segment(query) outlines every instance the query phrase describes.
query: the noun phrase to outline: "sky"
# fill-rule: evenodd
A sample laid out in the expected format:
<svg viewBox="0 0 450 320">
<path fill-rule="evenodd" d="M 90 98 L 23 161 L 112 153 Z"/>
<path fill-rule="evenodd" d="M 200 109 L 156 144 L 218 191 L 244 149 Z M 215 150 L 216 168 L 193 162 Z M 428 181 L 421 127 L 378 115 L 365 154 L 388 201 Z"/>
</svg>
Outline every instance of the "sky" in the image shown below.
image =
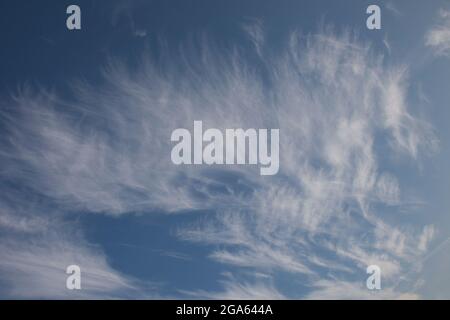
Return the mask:
<svg viewBox="0 0 450 320">
<path fill-rule="evenodd" d="M 0 299 L 450 299 L 450 164 L 450 107 L 450 1 L 322 1 L 254 0 L 238 1 L 48 0 L 34 1 L 1 1 L 0 7 Z M 177 127 L 192 130 L 194 121 L 202 121 L 205 128 L 279 128 L 280 166 L 277 175 L 262 176 L 255 165 L 175 165 L 171 160 L 171 134 Z M 81 30 L 68 30 L 66 8 L 73 3 L 81 8 Z M 367 6 L 374 4 L 381 8 L 381 30 L 366 28 Z M 81 267 L 81 290 L 69 290 L 66 286 L 68 265 Z M 369 290 L 366 285 L 369 265 L 378 265 L 381 271 L 381 290 Z"/>
</svg>

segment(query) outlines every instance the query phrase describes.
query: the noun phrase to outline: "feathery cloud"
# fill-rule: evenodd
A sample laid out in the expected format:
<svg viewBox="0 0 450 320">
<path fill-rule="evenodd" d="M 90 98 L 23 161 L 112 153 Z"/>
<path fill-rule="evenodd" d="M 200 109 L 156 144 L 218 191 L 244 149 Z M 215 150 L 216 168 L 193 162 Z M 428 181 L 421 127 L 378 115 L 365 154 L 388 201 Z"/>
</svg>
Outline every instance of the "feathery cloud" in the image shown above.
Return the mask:
<svg viewBox="0 0 450 320">
<path fill-rule="evenodd" d="M 344 290 L 349 296 L 361 294 L 353 283 L 366 280 L 365 267 L 373 263 L 379 264 L 387 277 L 386 287 L 424 250 L 432 235 L 432 227 L 425 228 L 423 233 L 385 222 L 383 208 L 387 206 L 402 206 L 401 185 L 393 173 L 380 170 L 379 160 L 388 161 L 377 149 L 377 143 L 387 144 L 392 155 L 417 159 L 422 151 L 436 148 L 436 141 L 428 124 L 408 112 L 407 92 L 408 88 L 407 66 L 386 66 L 382 57 L 349 33 L 338 35 L 330 29 L 305 36 L 293 33 L 284 51 L 267 60 L 259 53 L 264 70 L 254 68 L 239 51 L 219 52 L 207 41 L 200 44 L 201 49 L 183 50 L 183 62 L 172 63 L 170 53 L 157 66 L 150 57 L 135 70 L 120 63 L 112 63 L 105 69 L 103 84 L 76 83 L 72 86 L 74 99 L 64 101 L 58 94 L 26 88 L 14 96 L 5 107 L 1 119 L 7 133 L 1 139 L 2 179 L 14 179 L 47 198 L 67 214 L 77 211 L 118 215 L 134 212 L 156 212 L 177 213 L 207 209 L 215 212 L 214 216 L 180 228 L 177 236 L 188 241 L 216 245 L 209 257 L 225 264 L 268 274 L 283 272 L 304 277 L 311 291 L 307 297 L 338 297 Z M 218 128 L 280 128 L 280 173 L 272 177 L 260 177 L 254 167 L 177 167 L 170 162 L 170 134 L 175 128 L 191 127 L 194 120 L 202 120 L 206 126 Z M 14 268 L 21 260 L 31 267 L 41 265 L 40 256 L 48 256 L 52 260 L 67 250 L 39 245 L 33 249 L 39 255 L 33 255 L 24 247 L 1 247 L 2 261 L 9 261 Z M 267 289 L 242 283 L 229 285 L 223 293 L 211 293 L 210 297 L 283 297 L 276 287 Z M 131 285 L 109 269 L 101 254 L 97 259 L 87 263 L 100 278 L 107 278 L 108 290 Z M 257 51 L 261 54 L 264 44 L 259 29 L 250 28 Z M 2 225 L 10 225 L 10 216 L 4 215 Z M 69 255 L 79 256 L 76 250 L 69 246 Z M 334 286 L 340 290 L 323 290 Z M 103 273 L 96 271 L 98 263 Z M 390 292 L 394 296 L 403 292 Z"/>
</svg>

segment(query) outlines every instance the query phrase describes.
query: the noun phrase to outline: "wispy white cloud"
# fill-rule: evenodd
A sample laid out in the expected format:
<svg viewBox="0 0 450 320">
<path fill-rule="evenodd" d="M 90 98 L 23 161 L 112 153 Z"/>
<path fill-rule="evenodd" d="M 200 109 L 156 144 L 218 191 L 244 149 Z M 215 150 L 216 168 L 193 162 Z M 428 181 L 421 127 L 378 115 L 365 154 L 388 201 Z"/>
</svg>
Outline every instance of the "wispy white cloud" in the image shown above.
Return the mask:
<svg viewBox="0 0 450 320">
<path fill-rule="evenodd" d="M 2 296 L 12 298 L 67 299 L 93 299 L 137 297 L 151 297 L 151 289 L 144 294 L 143 285 L 111 268 L 104 253 L 98 248 L 91 246 L 74 230 L 70 232 L 66 224 L 58 224 L 53 221 L 52 225 L 44 232 L 32 235 L 28 234 L 3 235 L 1 239 L 0 252 L 0 279 L 3 285 L 1 291 Z M 67 290 L 66 285 L 66 267 L 74 264 L 81 267 L 81 290 Z M 18 227 L 12 227 L 16 232 Z"/>
<path fill-rule="evenodd" d="M 236 300 L 234 299 L 243 300 L 277 300 L 286 299 L 286 297 L 275 288 L 271 280 L 262 278 L 250 281 L 239 281 L 230 274 L 224 274 L 225 280 L 221 281 L 223 287 L 223 291 L 213 292 L 201 290 L 181 291 L 182 294 L 190 298 L 205 299 Z"/>
<path fill-rule="evenodd" d="M 425 44 L 434 50 L 435 54 L 440 55 L 450 55 L 450 12 L 446 10 L 442 9 L 439 12 L 439 22 L 428 31 L 425 37 Z"/>
<path fill-rule="evenodd" d="M 263 56 L 263 51 L 265 39 L 265 34 L 262 20 L 258 19 L 251 19 L 251 20 L 244 24 L 243 26 L 243 30 L 245 31 L 253 45 L 257 54 L 261 57 Z"/>
<path fill-rule="evenodd" d="M 429 245 L 429 242 L 432 240 L 434 236 L 435 230 L 434 226 L 430 225 L 429 226 L 425 226 L 421 235 L 419 239 L 419 243 L 418 248 L 420 251 L 426 251 Z"/>
<path fill-rule="evenodd" d="M 395 3 L 391 1 L 387 1 L 385 5 L 385 8 L 394 15 L 397 16 L 401 16 L 403 15 L 401 11 L 398 9 L 397 5 L 393 4 Z"/>
<path fill-rule="evenodd" d="M 326 300 L 342 299 L 347 300 L 361 299 L 370 300 L 379 300 L 384 299 L 395 300 L 415 300 L 421 298 L 417 294 L 411 293 L 404 293 L 400 294 L 394 291 L 390 288 L 384 288 L 379 291 L 370 291 L 365 288 L 363 284 L 356 282 L 354 283 L 337 281 L 321 280 L 316 283 L 317 289 L 305 298 L 315 300 L 317 299 Z"/>
<path fill-rule="evenodd" d="M 100 248 L 92 245 L 85 240 L 79 224 L 72 219 L 65 219 L 64 213 L 48 205 L 40 206 L 38 197 L 28 194 L 22 194 L 19 190 L 9 189 L 2 185 L 2 197 L 0 197 L 0 279 L 1 284 L 0 295 L 5 298 L 74 299 L 90 299 L 140 297 L 152 297 L 156 295 L 155 285 L 139 283 L 134 279 L 119 272 L 111 267 L 106 256 Z M 67 267 L 75 264 L 81 268 L 82 290 L 70 290 L 66 289 Z"/>
<path fill-rule="evenodd" d="M 222 263 L 266 274 L 288 272 L 292 277 L 303 276 L 312 291 L 307 297 L 358 296 L 361 291 L 353 284 L 359 280 L 365 282 L 365 266 L 378 262 L 389 280 L 395 278 L 421 251 L 433 236 L 429 228 L 425 235 L 385 222 L 383 207 L 402 205 L 401 185 L 394 173 L 380 169 L 380 161 L 389 161 L 376 149 L 377 143 L 387 144 L 392 155 L 417 159 L 423 151 L 436 148 L 436 141 L 429 125 L 409 113 L 407 100 L 408 80 L 407 66 L 387 66 L 382 58 L 348 32 L 339 36 L 331 30 L 322 30 L 318 33 L 305 36 L 293 33 L 284 51 L 267 60 L 259 54 L 264 72 L 253 68 L 240 51 L 220 52 L 208 41 L 201 42 L 198 49 L 182 50 L 183 62 L 173 63 L 170 53 L 156 66 L 150 57 L 137 69 L 130 69 L 119 63 L 112 63 L 104 71 L 104 83 L 99 86 L 76 82 L 73 87 L 74 99 L 64 102 L 57 94 L 26 89 L 10 100 L 1 119 L 8 133 L 1 141 L 3 170 L 2 177 L 17 180 L 50 199 L 66 212 L 80 211 L 120 215 L 125 213 L 162 211 L 170 213 L 205 209 L 214 210 L 215 216 L 179 229 L 178 235 L 184 240 L 215 245 L 210 257 Z M 218 128 L 280 128 L 280 173 L 273 177 L 260 177 L 254 167 L 176 167 L 170 161 L 170 133 L 177 128 L 190 128 L 195 120 L 202 120 L 206 126 Z M 278 288 L 233 281 L 222 293 L 211 293 L 209 297 L 283 297 Z M 265 44 L 258 28 L 249 30 L 257 50 L 261 53 Z M 115 286 L 127 282 L 119 277 L 109 282 Z M 4 250 L 8 261 L 14 261 L 10 251 Z M 110 275 L 103 258 L 99 258 L 103 269 Z M 391 296 L 403 294 L 392 290 Z"/>
</svg>

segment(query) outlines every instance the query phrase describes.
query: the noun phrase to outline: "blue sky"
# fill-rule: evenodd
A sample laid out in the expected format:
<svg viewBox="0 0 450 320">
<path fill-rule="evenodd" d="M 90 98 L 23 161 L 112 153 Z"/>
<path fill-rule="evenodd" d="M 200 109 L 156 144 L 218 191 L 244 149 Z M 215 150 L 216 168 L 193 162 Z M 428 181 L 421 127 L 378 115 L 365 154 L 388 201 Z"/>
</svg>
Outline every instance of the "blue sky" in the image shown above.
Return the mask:
<svg viewBox="0 0 450 320">
<path fill-rule="evenodd" d="M 18 1 L 1 2 L 0 37 L 0 298 L 20 298 L 250 298 L 339 299 L 450 298 L 450 278 L 446 271 L 450 263 L 449 140 L 450 59 L 450 5 L 448 1 L 251 1 Z M 170 159 L 170 133 L 177 128 L 191 128 L 195 119 L 212 128 L 280 128 L 280 172 L 274 176 L 259 176 L 259 170 L 251 166 L 175 166 Z M 366 289 L 366 266 L 374 264 L 382 269 L 382 289 L 376 292 Z M 82 30 L 70 31 L 66 28 L 66 7 L 72 3 L 81 6 Z M 73 264 L 81 266 L 82 290 L 66 290 L 66 266 Z M 382 30 L 366 29 L 366 8 L 372 3 L 381 6 Z"/>
</svg>

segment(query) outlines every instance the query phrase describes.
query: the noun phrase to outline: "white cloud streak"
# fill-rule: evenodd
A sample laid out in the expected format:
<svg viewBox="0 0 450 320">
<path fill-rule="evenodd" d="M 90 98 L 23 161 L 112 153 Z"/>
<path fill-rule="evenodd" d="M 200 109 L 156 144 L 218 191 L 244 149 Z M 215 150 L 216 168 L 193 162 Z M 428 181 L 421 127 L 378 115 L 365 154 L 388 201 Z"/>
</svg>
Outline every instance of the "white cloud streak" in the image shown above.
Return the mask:
<svg viewBox="0 0 450 320">
<path fill-rule="evenodd" d="M 76 230 L 72 224 L 58 222 L 54 219 L 47 219 L 45 227 L 40 223 L 34 223 L 35 219 L 20 218 L 18 225 L 13 219 L 12 223 L 0 225 L 0 229 L 4 232 L 1 237 L 0 252 L 0 279 L 2 283 L 1 296 L 18 299 L 100 299 L 111 298 L 144 297 L 141 284 L 111 268 L 104 254 L 100 249 L 88 244 Z M 66 285 L 66 280 L 69 275 L 65 273 L 67 267 L 74 264 L 81 267 L 81 290 L 67 290 Z M 0 220 L 4 221 L 5 215 L 0 213 Z M 38 221 L 46 220 L 42 216 Z"/>
<path fill-rule="evenodd" d="M 428 32 L 425 37 L 425 44 L 434 50 L 435 55 L 450 56 L 450 12 L 446 10 L 442 9 L 439 12 L 438 23 L 433 27 Z"/>
</svg>

